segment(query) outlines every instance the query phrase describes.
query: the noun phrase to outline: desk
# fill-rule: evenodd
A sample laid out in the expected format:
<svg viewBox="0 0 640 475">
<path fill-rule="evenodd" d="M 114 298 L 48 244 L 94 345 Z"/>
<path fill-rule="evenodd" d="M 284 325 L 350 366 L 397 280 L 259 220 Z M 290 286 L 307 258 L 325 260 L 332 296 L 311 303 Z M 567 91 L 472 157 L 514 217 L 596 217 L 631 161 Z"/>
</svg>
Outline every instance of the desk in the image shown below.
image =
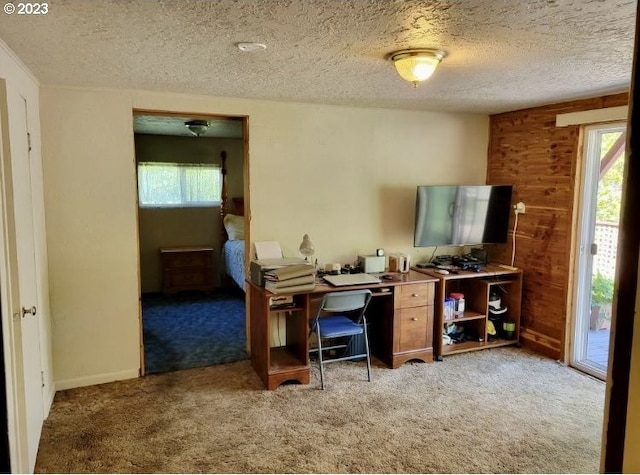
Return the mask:
<svg viewBox="0 0 640 475">
<path fill-rule="evenodd" d="M 394 369 L 412 359 L 433 362 L 433 327 L 435 288 L 436 277 L 412 271 L 406 274 L 392 273 L 394 280 L 384 280 L 379 284 L 339 287 L 333 287 L 320 281 L 312 291 L 291 294 L 293 301 L 290 306 L 279 308 L 270 305 L 270 299 L 275 295 L 247 280 L 250 304 L 250 322 L 251 364 L 267 388 L 273 390 L 286 381 L 296 381 L 307 385 L 310 380 L 309 341 L 309 320 L 315 317 L 322 295 L 329 292 L 363 289 L 369 289 L 374 293 L 367 311 L 372 355 Z M 282 346 L 272 347 L 270 343 L 272 319 L 280 314 L 286 317 L 286 340 Z"/>
</svg>

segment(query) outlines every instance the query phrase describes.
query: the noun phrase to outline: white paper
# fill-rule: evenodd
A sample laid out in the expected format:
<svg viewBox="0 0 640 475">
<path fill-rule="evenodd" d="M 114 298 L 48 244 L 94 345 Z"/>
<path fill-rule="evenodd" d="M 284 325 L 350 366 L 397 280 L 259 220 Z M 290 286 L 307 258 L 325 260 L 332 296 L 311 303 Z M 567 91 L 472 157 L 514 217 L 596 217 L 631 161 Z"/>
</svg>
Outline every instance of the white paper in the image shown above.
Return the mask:
<svg viewBox="0 0 640 475">
<path fill-rule="evenodd" d="M 259 241 L 255 242 L 256 256 L 258 260 L 267 259 L 278 259 L 283 257 L 281 247 L 278 241 Z"/>
</svg>

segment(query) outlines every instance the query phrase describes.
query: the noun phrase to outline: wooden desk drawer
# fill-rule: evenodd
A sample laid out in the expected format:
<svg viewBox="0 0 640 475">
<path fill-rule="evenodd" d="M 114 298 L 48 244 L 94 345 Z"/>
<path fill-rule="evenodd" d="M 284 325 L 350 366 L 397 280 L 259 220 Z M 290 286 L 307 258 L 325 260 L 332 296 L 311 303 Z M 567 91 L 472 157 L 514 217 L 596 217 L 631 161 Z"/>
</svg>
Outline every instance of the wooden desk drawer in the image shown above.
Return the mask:
<svg viewBox="0 0 640 475">
<path fill-rule="evenodd" d="M 195 269 L 193 270 L 175 270 L 167 274 L 168 284 L 169 287 L 190 287 L 197 288 L 203 285 L 213 285 L 213 273 L 205 269 Z"/>
<path fill-rule="evenodd" d="M 409 308 L 429 305 L 433 305 L 434 299 L 434 283 L 415 283 L 413 284 L 401 285 L 396 288 L 394 298 L 394 308 Z"/>
<path fill-rule="evenodd" d="M 206 292 L 210 292 L 214 290 L 214 270 L 213 249 L 204 247 L 187 247 L 183 248 L 164 248 L 160 250 L 163 270 L 163 293 L 168 294 L 186 290 L 198 290 Z"/>
<path fill-rule="evenodd" d="M 396 310 L 395 315 L 397 330 L 396 351 L 400 353 L 410 351 L 428 348 L 432 347 L 432 334 L 433 306 L 424 306 L 420 307 L 406 308 Z"/>
<path fill-rule="evenodd" d="M 166 267 L 175 269 L 189 267 L 206 267 L 212 265 L 212 251 L 198 251 L 196 252 L 178 252 L 164 253 L 162 254 L 163 260 L 163 266 Z"/>
</svg>

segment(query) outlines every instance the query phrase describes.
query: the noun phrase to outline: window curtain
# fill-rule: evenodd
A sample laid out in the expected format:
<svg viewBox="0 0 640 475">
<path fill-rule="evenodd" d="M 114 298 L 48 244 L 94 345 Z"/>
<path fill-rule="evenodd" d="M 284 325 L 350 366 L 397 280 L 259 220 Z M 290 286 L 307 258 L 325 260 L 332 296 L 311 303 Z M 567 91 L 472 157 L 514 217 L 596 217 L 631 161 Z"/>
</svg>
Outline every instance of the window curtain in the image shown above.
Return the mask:
<svg viewBox="0 0 640 475">
<path fill-rule="evenodd" d="M 138 184 L 140 205 L 154 207 L 212 206 L 219 204 L 221 191 L 221 171 L 219 166 L 210 164 L 181 164 L 175 163 L 141 162 L 138 166 Z"/>
</svg>

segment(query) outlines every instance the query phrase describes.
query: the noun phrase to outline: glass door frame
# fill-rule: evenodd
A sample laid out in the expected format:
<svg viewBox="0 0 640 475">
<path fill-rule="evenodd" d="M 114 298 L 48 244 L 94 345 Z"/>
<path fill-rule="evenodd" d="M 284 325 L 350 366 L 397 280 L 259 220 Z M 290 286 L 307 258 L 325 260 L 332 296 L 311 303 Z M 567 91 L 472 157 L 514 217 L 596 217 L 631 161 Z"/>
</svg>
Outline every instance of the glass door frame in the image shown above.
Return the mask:
<svg viewBox="0 0 640 475">
<path fill-rule="evenodd" d="M 572 341 L 569 364 L 573 367 L 605 381 L 608 368 L 602 371 L 601 366 L 587 360 L 587 349 L 591 308 L 591 294 L 593 274 L 593 255 L 591 251 L 592 245 L 595 241 L 595 232 L 598 184 L 600 179 L 601 145 L 603 134 L 614 133 L 627 128 L 627 123 L 623 121 L 614 123 L 589 125 L 583 128 L 582 171 L 580 178 L 579 212 L 577 226 L 578 232 L 576 249 L 579 255 L 575 261 L 574 298 L 574 310 L 572 332 Z"/>
</svg>

